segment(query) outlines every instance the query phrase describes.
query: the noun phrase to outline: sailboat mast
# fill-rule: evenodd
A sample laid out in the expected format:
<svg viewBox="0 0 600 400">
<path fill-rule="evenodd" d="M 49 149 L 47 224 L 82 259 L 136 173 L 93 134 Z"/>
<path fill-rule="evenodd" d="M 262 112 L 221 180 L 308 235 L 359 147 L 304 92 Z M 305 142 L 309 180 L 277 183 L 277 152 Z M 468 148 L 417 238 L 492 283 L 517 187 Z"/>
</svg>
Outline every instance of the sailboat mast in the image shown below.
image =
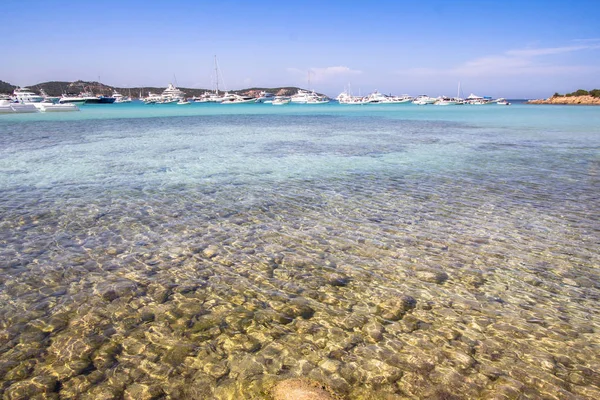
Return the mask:
<svg viewBox="0 0 600 400">
<path fill-rule="evenodd" d="M 214 57 L 215 73 L 216 88 L 216 92 L 217 96 L 219 92 L 218 80 L 219 82 L 218 72 L 217 61 L 216 54 Z"/>
</svg>

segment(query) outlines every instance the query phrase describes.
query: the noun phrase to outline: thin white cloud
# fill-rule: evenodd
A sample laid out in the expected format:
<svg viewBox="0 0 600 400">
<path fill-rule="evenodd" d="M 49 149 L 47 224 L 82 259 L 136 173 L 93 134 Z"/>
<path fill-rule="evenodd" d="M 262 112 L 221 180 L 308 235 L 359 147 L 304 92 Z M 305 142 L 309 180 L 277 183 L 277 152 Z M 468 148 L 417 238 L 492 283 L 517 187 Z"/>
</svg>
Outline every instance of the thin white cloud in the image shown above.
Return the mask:
<svg viewBox="0 0 600 400">
<path fill-rule="evenodd" d="M 509 56 L 520 57 L 531 57 L 557 54 L 566 53 L 583 50 L 596 49 L 600 48 L 600 44 L 598 45 L 589 45 L 569 46 L 563 47 L 545 48 L 531 49 L 511 50 L 504 53 Z"/>
<path fill-rule="evenodd" d="M 600 38 L 587 38 L 583 39 L 573 39 L 574 42 L 593 43 L 600 43 Z"/>
<path fill-rule="evenodd" d="M 530 75 L 534 74 L 543 75 L 557 75 L 569 73 L 580 73 L 600 71 L 600 67 L 595 65 L 568 65 L 545 61 L 543 57 L 588 50 L 595 50 L 600 49 L 600 43 L 596 43 L 595 40 L 591 40 L 586 44 L 572 46 L 539 48 L 518 49 L 506 51 L 502 54 L 480 57 L 450 68 L 443 69 L 429 68 L 413 68 L 397 72 L 401 74 L 417 76 L 446 75 L 467 77 L 472 76 L 493 76 Z"/>
</svg>

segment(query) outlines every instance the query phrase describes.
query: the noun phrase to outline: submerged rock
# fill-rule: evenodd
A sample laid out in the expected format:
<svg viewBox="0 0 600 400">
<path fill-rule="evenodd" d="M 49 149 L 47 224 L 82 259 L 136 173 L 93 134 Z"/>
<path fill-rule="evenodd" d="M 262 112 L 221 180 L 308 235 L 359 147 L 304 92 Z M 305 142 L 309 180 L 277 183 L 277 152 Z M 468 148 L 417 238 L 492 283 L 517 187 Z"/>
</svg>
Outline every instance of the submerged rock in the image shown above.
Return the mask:
<svg viewBox="0 0 600 400">
<path fill-rule="evenodd" d="M 377 305 L 377 310 L 381 317 L 388 320 L 395 321 L 400 320 L 404 315 L 408 311 L 416 307 L 417 301 L 413 297 L 406 295 L 402 295 L 398 297 L 393 297 L 385 300 Z"/>
<path fill-rule="evenodd" d="M 448 274 L 443 271 L 439 270 L 432 269 L 430 270 L 420 270 L 415 272 L 415 276 L 420 280 L 425 282 L 439 284 L 443 284 L 449 278 Z"/>
<path fill-rule="evenodd" d="M 330 400 L 337 399 L 330 392 L 326 390 L 326 386 L 322 385 L 315 381 L 304 379 L 288 379 L 278 383 L 272 390 L 273 400 Z"/>
</svg>

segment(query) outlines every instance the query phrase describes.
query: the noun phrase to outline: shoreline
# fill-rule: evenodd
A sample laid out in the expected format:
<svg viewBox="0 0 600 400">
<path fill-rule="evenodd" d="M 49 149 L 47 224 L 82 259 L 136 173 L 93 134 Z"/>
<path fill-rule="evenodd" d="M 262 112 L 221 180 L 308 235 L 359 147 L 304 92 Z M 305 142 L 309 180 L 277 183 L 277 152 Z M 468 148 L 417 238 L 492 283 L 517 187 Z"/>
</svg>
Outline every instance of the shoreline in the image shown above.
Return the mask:
<svg viewBox="0 0 600 400">
<path fill-rule="evenodd" d="M 525 104 L 544 104 L 567 105 L 600 105 L 600 98 L 587 95 L 583 96 L 554 96 L 547 99 L 542 99 L 528 100 Z"/>
</svg>

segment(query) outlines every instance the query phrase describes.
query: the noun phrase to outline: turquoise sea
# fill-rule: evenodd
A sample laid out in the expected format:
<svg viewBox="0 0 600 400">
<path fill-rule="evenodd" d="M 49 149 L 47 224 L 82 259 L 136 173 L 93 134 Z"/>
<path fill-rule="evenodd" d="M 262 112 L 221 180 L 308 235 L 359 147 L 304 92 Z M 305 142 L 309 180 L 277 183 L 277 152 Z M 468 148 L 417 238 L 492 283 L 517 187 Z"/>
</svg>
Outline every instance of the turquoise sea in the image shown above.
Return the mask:
<svg viewBox="0 0 600 400">
<path fill-rule="evenodd" d="M 345 399 L 600 399 L 600 107 L 577 106 L 491 105 L 482 106 L 345 105 L 151 105 L 131 104 L 82 106 L 77 113 L 0 115 L 0 398 L 11 399 L 268 399 L 277 382 L 300 376 Z"/>
</svg>

